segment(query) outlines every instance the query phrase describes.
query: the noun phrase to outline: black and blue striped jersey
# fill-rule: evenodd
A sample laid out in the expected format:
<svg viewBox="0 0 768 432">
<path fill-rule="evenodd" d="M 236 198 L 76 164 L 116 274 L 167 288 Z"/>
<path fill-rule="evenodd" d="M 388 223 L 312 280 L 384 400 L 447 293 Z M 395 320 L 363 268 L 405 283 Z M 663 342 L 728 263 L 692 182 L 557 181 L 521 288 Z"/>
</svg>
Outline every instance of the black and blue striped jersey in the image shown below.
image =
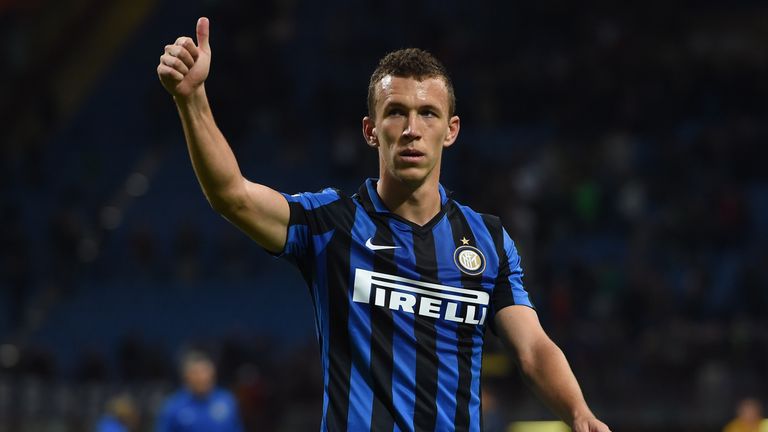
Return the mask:
<svg viewBox="0 0 768 432">
<path fill-rule="evenodd" d="M 441 211 L 424 226 L 414 224 L 388 211 L 376 191 L 376 180 L 368 179 L 354 196 L 346 196 L 334 189 L 285 196 L 289 203 L 290 219 L 286 244 L 282 255 L 297 265 L 309 287 L 313 302 L 317 335 L 321 349 L 324 395 L 321 431 L 480 431 L 481 425 L 480 374 L 485 325 L 493 325 L 494 314 L 508 305 L 532 305 L 522 283 L 520 259 L 514 244 L 497 217 L 478 213 L 448 197 L 440 185 Z"/>
</svg>

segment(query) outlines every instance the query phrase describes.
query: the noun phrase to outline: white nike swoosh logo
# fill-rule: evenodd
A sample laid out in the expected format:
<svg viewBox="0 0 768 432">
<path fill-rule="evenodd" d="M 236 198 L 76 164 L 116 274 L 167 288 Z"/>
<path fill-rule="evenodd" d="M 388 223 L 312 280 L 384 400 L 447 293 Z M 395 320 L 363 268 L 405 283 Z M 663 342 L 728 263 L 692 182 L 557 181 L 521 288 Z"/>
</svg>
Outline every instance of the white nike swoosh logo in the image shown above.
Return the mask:
<svg viewBox="0 0 768 432">
<path fill-rule="evenodd" d="M 385 250 L 401 248 L 398 246 L 376 245 L 372 243 L 372 238 L 370 238 L 366 241 L 365 246 L 371 250 L 375 251 L 380 250 Z"/>
</svg>

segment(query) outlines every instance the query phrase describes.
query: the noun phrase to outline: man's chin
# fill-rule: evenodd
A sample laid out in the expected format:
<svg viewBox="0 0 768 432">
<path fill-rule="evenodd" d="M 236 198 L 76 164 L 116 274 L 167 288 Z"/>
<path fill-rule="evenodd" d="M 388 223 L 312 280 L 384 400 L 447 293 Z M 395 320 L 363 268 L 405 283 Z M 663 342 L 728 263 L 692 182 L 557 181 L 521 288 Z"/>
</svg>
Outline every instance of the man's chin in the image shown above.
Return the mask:
<svg viewBox="0 0 768 432">
<path fill-rule="evenodd" d="M 422 168 L 406 168 L 404 169 L 395 170 L 394 174 L 397 179 L 401 182 L 408 185 L 414 186 L 418 186 L 422 184 L 427 180 L 428 176 L 428 172 Z"/>
</svg>

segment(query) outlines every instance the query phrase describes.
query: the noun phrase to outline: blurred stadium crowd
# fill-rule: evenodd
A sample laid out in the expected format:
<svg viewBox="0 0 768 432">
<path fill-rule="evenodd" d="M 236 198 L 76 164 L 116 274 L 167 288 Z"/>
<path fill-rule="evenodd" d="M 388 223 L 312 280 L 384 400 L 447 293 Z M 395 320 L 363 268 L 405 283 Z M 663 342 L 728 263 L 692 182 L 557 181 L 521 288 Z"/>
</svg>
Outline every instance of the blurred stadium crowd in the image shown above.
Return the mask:
<svg viewBox="0 0 768 432">
<path fill-rule="evenodd" d="M 0 431 L 90 430 L 109 395 L 127 391 L 140 402 L 142 430 L 150 430 L 164 397 L 177 382 L 175 358 L 183 346 L 202 346 L 217 354 L 221 384 L 235 390 L 248 430 L 316 430 L 321 406 L 319 367 L 308 297 L 296 272 L 273 260 L 209 209 L 193 177 L 173 105 L 156 80 L 154 69 L 163 45 L 194 31 L 194 18 L 205 13 L 212 21 L 213 70 L 207 86 L 217 120 L 234 148 L 246 176 L 291 193 L 334 185 L 352 194 L 365 177 L 376 176 L 376 158 L 363 144 L 359 130 L 369 74 L 387 50 L 414 45 L 433 51 L 453 75 L 463 128 L 458 143 L 446 153 L 443 183 L 459 201 L 501 217 L 521 252 L 527 285 L 547 330 L 568 356 L 593 408 L 617 431 L 715 431 L 727 423 L 737 400 L 750 395 L 768 401 L 768 182 L 765 146 L 768 136 L 768 5 L 756 1 L 698 2 L 694 8 L 660 2 L 602 7 L 563 2 L 499 2 L 492 7 L 464 1 L 312 2 L 304 1 L 238 2 L 233 0 L 113 2 L 0 2 L 0 110 L 3 126 L 1 148 Z M 550 416 L 523 385 L 490 334 L 486 357 L 487 425 Z"/>
</svg>

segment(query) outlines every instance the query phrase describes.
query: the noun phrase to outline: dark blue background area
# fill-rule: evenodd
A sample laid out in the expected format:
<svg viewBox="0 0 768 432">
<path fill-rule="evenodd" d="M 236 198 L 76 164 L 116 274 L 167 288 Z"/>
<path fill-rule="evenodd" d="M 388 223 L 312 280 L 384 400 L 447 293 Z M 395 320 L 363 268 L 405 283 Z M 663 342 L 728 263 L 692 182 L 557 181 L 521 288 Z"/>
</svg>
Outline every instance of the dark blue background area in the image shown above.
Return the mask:
<svg viewBox="0 0 768 432">
<path fill-rule="evenodd" d="M 768 137 L 768 37 L 763 29 L 768 16 L 764 2 L 698 2 L 694 8 L 657 3 L 603 6 L 554 2 L 262 2 L 156 1 L 131 27 L 99 28 L 110 13 L 128 17 L 129 4 L 106 3 L 80 18 L 64 12 L 86 2 L 10 2 L 0 8 L 2 122 L 0 303 L 0 386 L 15 396 L 0 397 L 0 424 L 25 425 L 27 381 L 41 382 L 46 395 L 59 386 L 73 394 L 95 382 L 104 392 L 81 411 L 52 408 L 34 414 L 79 430 L 114 388 L 137 386 L 135 392 L 162 395 L 175 379 L 175 358 L 184 347 L 202 345 L 217 355 L 222 383 L 235 389 L 257 381 L 264 395 L 254 403 L 248 425 L 257 430 L 314 428 L 319 415 L 319 370 L 310 297 L 297 270 L 267 254 L 209 207 L 193 174 L 174 105 L 157 80 L 155 68 L 164 46 L 180 35 L 193 36 L 197 16 L 211 17 L 212 71 L 206 86 L 216 120 L 235 152 L 245 177 L 287 193 L 337 187 L 351 194 L 365 178 L 377 176 L 377 156 L 363 142 L 360 130 L 369 77 L 381 55 L 409 45 L 428 49 L 447 64 L 455 85 L 462 130 L 457 143 L 445 152 L 442 182 L 458 201 L 501 217 L 521 253 L 526 285 L 547 331 L 566 353 L 592 406 L 618 430 L 720 430 L 738 400 L 749 395 L 768 399 L 768 183 L 764 145 Z M 521 383 L 514 368 L 487 374 L 484 388 L 502 403 L 501 421 L 551 416 Z M 158 405 L 148 396 L 142 406 L 147 427 Z M 486 354 L 504 359 L 499 343 L 489 334 Z M 75 78 L 96 72 L 97 78 L 80 87 Z M 71 86 L 55 78 L 73 69 Z M 288 427 L 290 414 L 308 421 Z"/>
</svg>

